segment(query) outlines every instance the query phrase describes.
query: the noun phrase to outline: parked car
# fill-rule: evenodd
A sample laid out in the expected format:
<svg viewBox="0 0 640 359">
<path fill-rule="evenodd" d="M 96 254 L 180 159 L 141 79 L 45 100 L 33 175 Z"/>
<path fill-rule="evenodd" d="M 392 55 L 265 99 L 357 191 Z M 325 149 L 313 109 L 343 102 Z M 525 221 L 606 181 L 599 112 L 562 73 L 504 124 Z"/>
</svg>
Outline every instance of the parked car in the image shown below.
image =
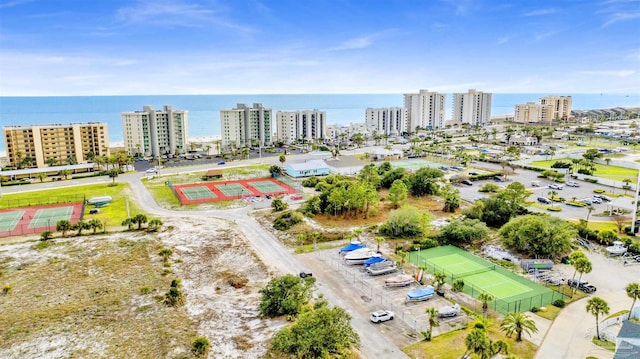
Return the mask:
<svg viewBox="0 0 640 359">
<path fill-rule="evenodd" d="M 582 199 L 579 201 L 585 204 L 589 205 L 593 204 L 593 202 L 591 198 L 584 198 L 586 199 Z"/>
<path fill-rule="evenodd" d="M 386 321 L 393 320 L 394 318 L 394 314 L 392 311 L 384 310 L 380 310 L 373 312 L 370 317 L 370 320 L 374 323 L 378 323 Z"/>
<path fill-rule="evenodd" d="M 449 167 L 445 166 L 440 166 L 439 169 L 443 171 L 449 171 Z"/>
<path fill-rule="evenodd" d="M 479 172 L 469 172 L 469 175 L 472 176 L 479 175 Z"/>
<path fill-rule="evenodd" d="M 563 188 L 563 186 L 555 183 L 551 183 L 549 186 L 550 189 L 558 190 L 562 190 Z"/>
<path fill-rule="evenodd" d="M 304 279 L 304 278 L 308 277 L 312 277 L 314 275 L 310 272 L 307 272 L 303 271 L 299 273 L 300 278 Z"/>
<path fill-rule="evenodd" d="M 592 197 L 597 198 L 598 198 L 604 201 L 609 202 L 612 200 L 608 197 L 604 195 L 598 194 L 596 194 Z"/>
<path fill-rule="evenodd" d="M 575 288 L 576 287 L 586 293 L 591 293 L 596 292 L 597 288 L 593 285 L 585 281 L 580 281 L 573 279 L 569 280 L 568 279 L 568 283 L 569 287 Z"/>
<path fill-rule="evenodd" d="M 438 317 L 442 318 L 451 317 L 456 317 L 460 310 L 460 307 L 457 303 L 453 305 L 441 307 L 438 311 Z"/>
<path fill-rule="evenodd" d="M 542 182 L 535 180 L 531 182 L 531 185 L 534 187 L 538 187 L 542 184 L 540 183 Z"/>
<path fill-rule="evenodd" d="M 467 185 L 467 186 L 471 186 L 473 185 L 471 181 L 467 180 L 462 180 L 461 183 Z"/>
<path fill-rule="evenodd" d="M 580 187 L 579 183 L 575 181 L 569 181 L 565 183 L 567 184 L 566 185 L 570 187 Z"/>
<path fill-rule="evenodd" d="M 550 204 L 553 202 L 547 198 L 543 197 L 539 197 L 538 196 L 537 201 L 544 204 Z"/>
<path fill-rule="evenodd" d="M 217 165 L 223 165 L 227 163 L 225 161 L 221 161 L 217 163 L 219 164 Z"/>
<path fill-rule="evenodd" d="M 156 168 L 150 168 L 146 170 L 146 173 L 155 173 L 157 171 Z"/>
<path fill-rule="evenodd" d="M 494 176 L 493 179 L 494 181 L 499 182 L 505 182 L 505 181 L 504 177 L 500 176 Z"/>
<path fill-rule="evenodd" d="M 599 198 L 594 196 L 595 197 L 591 198 L 590 199 L 592 203 L 600 204 L 602 203 L 602 199 Z"/>
</svg>

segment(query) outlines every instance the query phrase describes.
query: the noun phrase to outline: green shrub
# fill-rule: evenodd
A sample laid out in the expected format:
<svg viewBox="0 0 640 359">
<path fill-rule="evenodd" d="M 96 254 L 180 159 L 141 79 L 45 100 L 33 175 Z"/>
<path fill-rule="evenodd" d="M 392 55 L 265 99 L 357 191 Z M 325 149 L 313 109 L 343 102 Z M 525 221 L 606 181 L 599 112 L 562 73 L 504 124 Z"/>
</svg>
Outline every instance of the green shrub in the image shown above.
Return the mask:
<svg viewBox="0 0 640 359">
<path fill-rule="evenodd" d="M 197 357 L 206 357 L 207 354 L 210 346 L 210 343 L 206 337 L 198 337 L 193 341 L 192 346 L 192 350 L 193 354 Z"/>
<path fill-rule="evenodd" d="M 319 180 L 316 176 L 312 176 L 302 181 L 302 185 L 303 187 L 314 188 L 318 184 Z"/>
<path fill-rule="evenodd" d="M 570 205 L 576 207 L 585 207 L 588 205 L 582 202 L 574 201 L 570 201 L 565 203 L 568 205 Z"/>
<path fill-rule="evenodd" d="M 552 196 L 548 197 L 551 201 L 556 202 L 565 202 L 566 200 L 565 198 L 557 196 Z"/>
<path fill-rule="evenodd" d="M 531 312 L 535 313 L 540 311 L 539 307 L 535 306 L 531 308 Z"/>
<path fill-rule="evenodd" d="M 302 214 L 298 212 L 293 211 L 289 211 L 283 213 L 274 220 L 273 228 L 284 231 L 289 229 L 296 224 L 302 222 L 303 218 Z"/>
<path fill-rule="evenodd" d="M 565 305 L 565 301 L 561 299 L 556 299 L 552 304 L 557 307 L 559 308 L 563 308 Z"/>
<path fill-rule="evenodd" d="M 463 280 L 462 279 L 458 279 L 456 280 L 455 280 L 452 286 L 452 290 L 455 292 L 460 292 L 463 290 L 464 286 L 465 285 Z"/>
<path fill-rule="evenodd" d="M 598 181 L 597 179 L 589 178 L 584 178 L 583 180 L 587 182 L 593 183 L 597 183 Z"/>
<path fill-rule="evenodd" d="M 601 194 L 607 192 L 603 189 L 594 189 L 593 192 L 597 194 Z"/>
<path fill-rule="evenodd" d="M 560 207 L 547 207 L 546 210 L 554 212 L 558 212 L 562 211 L 562 208 Z"/>
</svg>

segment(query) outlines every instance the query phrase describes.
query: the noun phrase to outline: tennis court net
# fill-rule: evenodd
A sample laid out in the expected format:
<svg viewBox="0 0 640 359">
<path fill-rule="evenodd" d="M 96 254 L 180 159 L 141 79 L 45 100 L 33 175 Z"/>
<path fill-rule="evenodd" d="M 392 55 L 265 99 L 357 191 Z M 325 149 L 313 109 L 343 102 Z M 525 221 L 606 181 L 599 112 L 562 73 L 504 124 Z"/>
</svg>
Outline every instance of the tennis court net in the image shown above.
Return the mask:
<svg viewBox="0 0 640 359">
<path fill-rule="evenodd" d="M 469 276 L 481 273 L 490 271 L 495 270 L 496 266 L 497 265 L 493 265 L 470 271 L 455 274 L 451 277 L 456 278 L 460 278 Z"/>
</svg>

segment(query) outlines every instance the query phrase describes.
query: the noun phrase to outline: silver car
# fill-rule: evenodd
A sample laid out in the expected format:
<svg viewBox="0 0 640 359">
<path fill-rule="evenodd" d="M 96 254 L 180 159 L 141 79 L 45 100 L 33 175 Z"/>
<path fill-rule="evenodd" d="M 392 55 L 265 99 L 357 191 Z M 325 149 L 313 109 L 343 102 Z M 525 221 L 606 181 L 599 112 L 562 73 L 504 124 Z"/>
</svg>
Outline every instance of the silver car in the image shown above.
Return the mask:
<svg viewBox="0 0 640 359">
<path fill-rule="evenodd" d="M 373 312 L 370 317 L 370 320 L 374 323 L 378 323 L 386 321 L 393 320 L 394 318 L 394 314 L 392 311 L 384 310 L 380 310 Z"/>
</svg>

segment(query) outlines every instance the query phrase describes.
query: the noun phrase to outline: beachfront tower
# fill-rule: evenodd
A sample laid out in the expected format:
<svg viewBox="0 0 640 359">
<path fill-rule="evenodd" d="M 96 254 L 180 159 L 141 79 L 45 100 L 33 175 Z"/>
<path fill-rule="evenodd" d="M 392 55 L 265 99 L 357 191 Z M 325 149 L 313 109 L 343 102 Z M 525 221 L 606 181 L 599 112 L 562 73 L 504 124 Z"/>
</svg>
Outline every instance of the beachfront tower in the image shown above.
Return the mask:
<svg viewBox="0 0 640 359">
<path fill-rule="evenodd" d="M 543 109 L 543 113 L 541 122 L 550 124 L 554 121 L 558 121 L 562 120 L 565 121 L 571 116 L 572 100 L 572 96 L 547 96 L 539 99 L 541 105 Z"/>
<path fill-rule="evenodd" d="M 406 132 L 411 133 L 416 132 L 420 129 L 424 129 L 428 130 L 444 128 L 445 116 L 445 111 L 446 94 L 442 94 L 435 92 L 430 92 L 424 89 L 415 94 L 404 94 L 404 106 L 406 113 Z"/>
<path fill-rule="evenodd" d="M 85 164 L 93 161 L 96 156 L 109 156 L 108 128 L 106 123 L 90 123 L 59 124 L 3 127 L 3 131 L 8 160 L 11 166 L 15 168 L 42 168 L 59 165 Z"/>
<path fill-rule="evenodd" d="M 237 107 L 233 109 L 220 109 L 220 117 L 222 140 L 222 147 L 226 148 L 257 147 L 271 144 L 272 140 L 272 109 L 263 107 L 261 103 L 253 103 L 253 107 L 249 107 L 244 104 L 237 104 Z"/>
<path fill-rule="evenodd" d="M 490 122 L 491 116 L 492 94 L 471 89 L 466 93 L 453 93 L 453 103 L 452 120 L 460 125 L 467 124 L 471 126 L 486 126 Z"/>
<path fill-rule="evenodd" d="M 142 111 L 126 112 L 121 113 L 122 119 L 124 145 L 127 152 L 134 157 L 143 156 L 150 156 L 158 158 L 164 155 L 174 155 L 184 153 L 188 150 L 188 111 L 180 110 L 173 110 L 170 105 L 164 105 L 162 110 L 157 111 L 151 106 L 144 106 Z"/>
<path fill-rule="evenodd" d="M 389 108 L 366 108 L 366 117 L 365 121 L 368 128 L 380 134 L 391 136 L 397 136 L 403 133 L 408 132 L 406 110 L 401 107 L 393 107 Z"/>
<path fill-rule="evenodd" d="M 288 144 L 298 141 L 304 143 L 314 143 L 327 137 L 326 122 L 326 112 L 317 110 L 301 110 L 297 111 L 276 111 L 276 140 Z"/>
</svg>

